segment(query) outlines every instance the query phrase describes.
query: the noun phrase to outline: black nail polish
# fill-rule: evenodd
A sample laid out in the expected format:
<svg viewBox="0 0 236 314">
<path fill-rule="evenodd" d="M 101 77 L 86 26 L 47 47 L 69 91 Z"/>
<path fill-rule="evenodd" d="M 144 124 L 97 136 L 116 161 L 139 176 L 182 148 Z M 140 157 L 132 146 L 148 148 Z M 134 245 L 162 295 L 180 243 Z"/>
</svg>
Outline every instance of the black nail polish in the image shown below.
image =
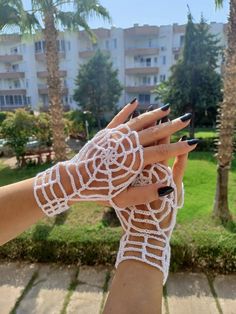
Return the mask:
<svg viewBox="0 0 236 314">
<path fill-rule="evenodd" d="M 190 146 L 194 145 L 199 143 L 199 139 L 192 139 L 187 141 Z"/>
<path fill-rule="evenodd" d="M 174 191 L 174 188 L 170 186 L 164 186 L 166 187 L 162 187 L 158 189 L 158 193 L 160 197 L 166 196 L 167 195 Z"/>
<path fill-rule="evenodd" d="M 182 122 L 184 122 L 191 119 L 192 115 L 191 113 L 187 113 L 181 117 L 180 118 Z"/>
<path fill-rule="evenodd" d="M 154 109 L 153 105 L 151 105 L 147 108 L 147 112 L 151 112 L 150 111 L 154 110 Z"/>
<path fill-rule="evenodd" d="M 130 100 L 130 104 L 132 104 L 137 100 L 136 96 L 131 102 Z"/>
<path fill-rule="evenodd" d="M 169 109 L 170 105 L 171 104 L 167 104 L 161 107 L 162 112 L 163 111 L 167 111 Z"/>
<path fill-rule="evenodd" d="M 135 109 L 131 117 L 132 118 L 138 117 L 140 114 L 140 112 L 136 110 Z"/>
<path fill-rule="evenodd" d="M 166 116 L 161 119 L 161 123 L 164 123 L 168 122 L 169 118 L 168 120 L 168 116 Z"/>
<path fill-rule="evenodd" d="M 187 136 L 185 134 L 181 139 L 181 141 L 186 141 L 187 140 Z"/>
</svg>

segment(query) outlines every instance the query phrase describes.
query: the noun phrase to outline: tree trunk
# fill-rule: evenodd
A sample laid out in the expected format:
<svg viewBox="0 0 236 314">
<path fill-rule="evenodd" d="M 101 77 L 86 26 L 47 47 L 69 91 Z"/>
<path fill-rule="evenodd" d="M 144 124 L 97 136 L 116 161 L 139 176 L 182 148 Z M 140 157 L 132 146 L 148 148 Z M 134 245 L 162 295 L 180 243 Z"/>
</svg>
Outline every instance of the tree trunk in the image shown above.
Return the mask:
<svg viewBox="0 0 236 314">
<path fill-rule="evenodd" d="M 191 111 L 192 115 L 192 116 L 189 128 L 189 135 L 190 139 L 193 139 L 195 136 L 195 110 L 193 107 Z"/>
<path fill-rule="evenodd" d="M 224 167 L 218 166 L 217 173 L 217 177 L 216 192 L 214 205 L 213 216 L 220 219 L 222 222 L 226 222 L 232 219 L 229 209 L 228 204 L 228 179 L 229 169 L 228 167 Z"/>
<path fill-rule="evenodd" d="M 55 154 L 55 158 L 58 162 L 66 159 L 66 148 L 64 128 L 63 115 L 63 109 L 61 101 L 61 84 L 59 74 L 59 59 L 57 45 L 58 34 L 55 26 L 54 19 L 54 15 L 52 11 L 47 11 L 49 12 L 45 12 L 45 27 L 44 32 L 46 47 L 46 56 L 48 76 L 47 80 L 48 86 L 49 106 L 51 117 L 52 128 L 53 138 L 53 147 Z"/>
<path fill-rule="evenodd" d="M 220 108 L 220 121 L 218 126 L 219 132 L 218 150 L 217 154 L 218 166 L 218 174 L 217 183 L 214 206 L 213 215 L 219 218 L 223 221 L 230 220 L 231 216 L 229 212 L 227 195 L 228 193 L 228 173 L 230 168 L 233 155 L 234 130 L 236 119 L 236 35 L 236 0 L 230 0 L 230 11 L 228 29 L 228 47 L 226 53 L 226 62 L 224 78 L 224 98 Z"/>
</svg>

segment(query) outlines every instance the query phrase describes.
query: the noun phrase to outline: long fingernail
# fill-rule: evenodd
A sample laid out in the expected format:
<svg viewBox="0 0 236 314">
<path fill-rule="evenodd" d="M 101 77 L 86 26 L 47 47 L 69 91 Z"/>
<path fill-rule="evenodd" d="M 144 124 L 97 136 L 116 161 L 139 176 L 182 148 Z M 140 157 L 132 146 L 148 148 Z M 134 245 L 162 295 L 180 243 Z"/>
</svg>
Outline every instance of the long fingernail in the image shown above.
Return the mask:
<svg viewBox="0 0 236 314">
<path fill-rule="evenodd" d="M 169 194 L 174 191 L 174 188 L 170 186 L 164 186 L 166 187 L 162 187 L 158 189 L 158 195 L 161 197 L 165 196 Z"/>
<path fill-rule="evenodd" d="M 151 105 L 147 108 L 147 112 L 154 110 L 154 109 L 153 105 Z"/>
<path fill-rule="evenodd" d="M 191 119 L 192 115 L 191 113 L 187 113 L 181 117 L 180 118 L 182 122 L 184 122 Z"/>
<path fill-rule="evenodd" d="M 161 107 L 162 112 L 163 111 L 167 111 L 169 109 L 170 105 L 171 104 L 167 104 Z"/>
<path fill-rule="evenodd" d="M 163 123 L 168 122 L 169 118 L 168 120 L 168 116 L 166 116 L 161 119 L 161 123 Z"/>
<path fill-rule="evenodd" d="M 131 117 L 132 118 L 134 118 L 140 115 L 139 111 L 135 110 L 134 111 Z"/>
<path fill-rule="evenodd" d="M 185 135 L 179 140 L 182 141 L 186 141 L 187 140 L 187 136 Z"/>
<path fill-rule="evenodd" d="M 199 143 L 199 139 L 192 139 L 187 141 L 190 146 L 194 145 Z"/>
<path fill-rule="evenodd" d="M 131 102 L 130 100 L 130 104 L 133 104 L 136 100 L 137 102 L 137 100 L 136 96 Z"/>
</svg>

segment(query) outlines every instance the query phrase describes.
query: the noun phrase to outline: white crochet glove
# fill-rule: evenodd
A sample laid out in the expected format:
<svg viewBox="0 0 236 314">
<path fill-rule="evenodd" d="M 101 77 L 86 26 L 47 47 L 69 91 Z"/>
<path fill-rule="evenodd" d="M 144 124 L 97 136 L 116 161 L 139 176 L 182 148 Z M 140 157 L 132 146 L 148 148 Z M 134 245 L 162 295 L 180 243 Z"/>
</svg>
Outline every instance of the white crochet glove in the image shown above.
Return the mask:
<svg viewBox="0 0 236 314">
<path fill-rule="evenodd" d="M 77 155 L 74 156 L 71 160 L 59 163 L 45 171 L 38 174 L 35 179 L 34 184 L 34 195 L 38 205 L 44 212 L 47 216 L 53 216 L 65 211 L 69 208 L 69 201 L 73 200 L 92 200 L 109 201 L 112 207 L 119 209 L 112 199 L 127 188 L 135 179 L 142 170 L 143 166 L 143 147 L 140 145 L 138 135 L 136 131 L 131 131 L 127 125 L 124 124 L 112 129 L 105 129 L 97 133 L 95 137 L 84 146 Z"/>
<path fill-rule="evenodd" d="M 177 209 L 183 206 L 184 192 L 182 188 L 182 199 L 180 204 L 178 206 L 177 197 L 177 191 L 176 186 L 173 180 L 171 169 L 161 164 L 156 164 L 142 170 L 143 171 L 137 178 L 133 184 L 135 186 L 142 186 L 147 184 L 159 182 L 165 186 L 172 186 L 175 190 L 168 195 L 163 197 L 156 201 L 142 205 L 134 206 L 120 210 L 116 209 L 117 214 L 121 222 L 123 228 L 125 232 L 120 241 L 120 245 L 115 267 L 117 267 L 119 263 L 125 260 L 135 259 L 148 264 L 157 268 L 163 272 L 163 284 L 165 283 L 168 276 L 170 261 L 170 238 L 176 222 Z"/>
</svg>

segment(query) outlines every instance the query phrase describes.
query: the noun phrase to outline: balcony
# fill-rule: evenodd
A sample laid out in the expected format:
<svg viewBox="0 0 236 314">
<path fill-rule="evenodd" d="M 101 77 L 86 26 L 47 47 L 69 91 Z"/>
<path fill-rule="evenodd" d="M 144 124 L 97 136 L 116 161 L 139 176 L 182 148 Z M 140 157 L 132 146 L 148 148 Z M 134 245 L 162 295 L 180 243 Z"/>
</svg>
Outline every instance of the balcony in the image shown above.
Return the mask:
<svg viewBox="0 0 236 314">
<path fill-rule="evenodd" d="M 149 55 L 157 55 L 159 52 L 159 48 L 126 48 L 125 53 L 126 56 L 136 56 L 143 55 L 141 56 L 146 55 L 144 56 Z"/>
<path fill-rule="evenodd" d="M 125 69 L 125 74 L 128 75 L 146 74 L 157 74 L 159 72 L 159 68 L 157 67 L 136 67 L 132 68 L 129 68 Z"/>
<path fill-rule="evenodd" d="M 47 95 L 48 93 L 48 89 L 47 85 L 39 84 L 38 87 L 38 91 L 40 95 Z M 64 95 L 68 94 L 68 89 L 67 87 L 63 87 L 62 91 L 62 95 Z"/>
<path fill-rule="evenodd" d="M 158 26 L 142 25 L 144 26 L 133 25 L 135 26 L 124 30 L 125 37 L 143 36 L 148 36 L 152 35 L 157 36 L 159 35 L 159 28 Z"/>
<path fill-rule="evenodd" d="M 82 58 L 89 58 L 93 57 L 96 52 L 96 50 L 87 50 L 85 51 L 80 51 L 79 53 L 79 57 Z M 110 52 L 111 51 L 107 50 L 104 49 L 100 51 L 105 54 L 110 54 Z"/>
<path fill-rule="evenodd" d="M 149 93 L 157 86 L 155 85 L 142 85 L 138 86 L 128 86 L 125 88 L 126 92 L 131 93 Z"/>
<path fill-rule="evenodd" d="M 8 89 L 6 90 L 0 90 L 0 95 L 26 95 L 26 89 Z"/>
<path fill-rule="evenodd" d="M 25 73 L 24 72 L 10 71 L 8 72 L 1 72 L 0 75 L 0 79 L 16 79 L 23 78 L 25 77 Z"/>
<path fill-rule="evenodd" d="M 181 48 L 179 47 L 173 47 L 172 49 L 173 53 L 179 53 L 181 50 Z"/>
<path fill-rule="evenodd" d="M 18 54 L 12 54 L 14 55 L 8 54 L 4 55 L 0 55 L 0 62 L 4 62 L 8 63 L 21 61 L 23 60 L 23 56 Z"/>
<path fill-rule="evenodd" d="M 48 71 L 38 71 L 37 73 L 37 77 L 40 78 L 47 78 L 48 76 Z M 67 73 L 67 71 L 59 71 L 59 76 L 62 77 L 66 77 Z"/>
<path fill-rule="evenodd" d="M 35 59 L 40 62 L 45 62 L 46 60 L 46 54 L 44 53 L 35 53 Z M 59 52 L 58 55 L 59 55 L 59 59 L 64 58 L 65 58 L 65 52 Z"/>
</svg>

